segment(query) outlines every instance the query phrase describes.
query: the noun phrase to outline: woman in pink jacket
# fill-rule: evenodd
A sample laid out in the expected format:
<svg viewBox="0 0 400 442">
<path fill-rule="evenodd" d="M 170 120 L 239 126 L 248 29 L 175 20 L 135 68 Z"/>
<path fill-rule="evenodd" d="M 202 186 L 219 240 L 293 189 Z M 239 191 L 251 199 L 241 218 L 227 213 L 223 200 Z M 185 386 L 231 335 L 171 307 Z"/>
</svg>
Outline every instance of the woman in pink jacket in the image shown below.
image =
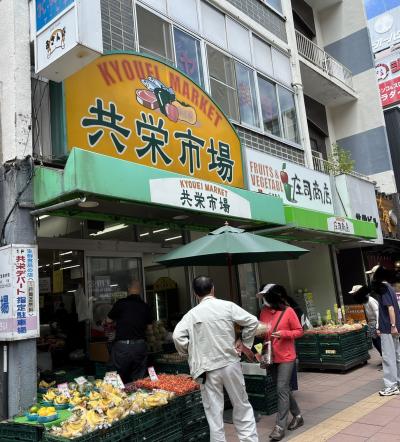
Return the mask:
<svg viewBox="0 0 400 442">
<path fill-rule="evenodd" d="M 263 300 L 264 305 L 260 314 L 260 321 L 266 324 L 267 328 L 267 333 L 266 340 L 271 340 L 272 346 L 273 364 L 270 369 L 277 386 L 278 402 L 278 409 L 275 428 L 270 435 L 271 440 L 280 441 L 285 435 L 286 426 L 291 431 L 305 424 L 297 403 L 290 388 L 290 381 L 296 360 L 295 339 L 300 338 L 303 334 L 303 329 L 294 310 L 285 304 L 282 297 L 287 293 L 284 287 L 276 284 L 266 284 L 258 294 Z M 289 410 L 293 416 L 293 418 L 288 427 L 287 425 Z"/>
</svg>

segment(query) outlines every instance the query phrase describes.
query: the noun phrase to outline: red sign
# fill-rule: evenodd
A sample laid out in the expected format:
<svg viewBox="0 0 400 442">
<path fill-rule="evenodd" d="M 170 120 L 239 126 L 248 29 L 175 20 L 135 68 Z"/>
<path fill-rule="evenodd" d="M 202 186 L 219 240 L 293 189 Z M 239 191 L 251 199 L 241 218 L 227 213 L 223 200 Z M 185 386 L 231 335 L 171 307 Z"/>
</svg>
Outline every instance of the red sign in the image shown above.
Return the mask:
<svg viewBox="0 0 400 442">
<path fill-rule="evenodd" d="M 381 102 L 383 107 L 396 103 L 400 101 L 400 76 L 393 79 L 380 83 L 379 84 L 380 94 L 381 98 Z"/>
</svg>

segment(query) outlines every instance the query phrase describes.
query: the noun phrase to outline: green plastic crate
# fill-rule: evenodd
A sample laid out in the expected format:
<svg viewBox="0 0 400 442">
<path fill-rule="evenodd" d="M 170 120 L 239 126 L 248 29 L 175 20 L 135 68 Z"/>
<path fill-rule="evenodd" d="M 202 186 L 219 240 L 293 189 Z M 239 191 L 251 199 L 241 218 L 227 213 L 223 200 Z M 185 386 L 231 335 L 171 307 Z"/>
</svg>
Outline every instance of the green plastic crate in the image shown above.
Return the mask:
<svg viewBox="0 0 400 442">
<path fill-rule="evenodd" d="M 278 399 L 277 395 L 254 394 L 250 394 L 249 397 L 250 404 L 252 405 L 253 409 L 261 413 L 269 415 L 276 413 L 277 409 L 277 405 Z"/>
<path fill-rule="evenodd" d="M 36 442 L 41 440 L 44 431 L 44 427 L 40 425 L 26 424 L 20 424 L 13 422 L 0 422 L 0 441 L 4 441 L 29 442 Z"/>
<path fill-rule="evenodd" d="M 176 374 L 190 374 L 190 370 L 189 366 L 187 362 L 179 363 L 168 363 L 164 361 L 157 362 L 156 360 L 155 364 L 155 368 L 157 372 L 157 373 Z"/>
<path fill-rule="evenodd" d="M 160 427 L 154 427 L 142 433 L 135 433 L 132 439 L 135 442 L 180 442 L 184 441 L 183 436 L 181 425 L 179 419 L 174 422 L 169 422 L 168 425 Z"/>
<path fill-rule="evenodd" d="M 193 434 L 184 436 L 183 442 L 209 442 L 210 440 L 210 434 L 209 429 L 205 429 Z"/>
</svg>

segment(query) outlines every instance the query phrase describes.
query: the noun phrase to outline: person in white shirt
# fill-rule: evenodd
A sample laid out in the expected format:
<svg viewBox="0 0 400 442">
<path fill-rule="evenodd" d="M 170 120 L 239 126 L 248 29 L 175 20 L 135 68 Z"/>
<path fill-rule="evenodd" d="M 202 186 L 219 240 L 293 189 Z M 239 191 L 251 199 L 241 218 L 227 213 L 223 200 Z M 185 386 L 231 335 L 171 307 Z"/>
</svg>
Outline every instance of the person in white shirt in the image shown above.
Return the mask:
<svg viewBox="0 0 400 442">
<path fill-rule="evenodd" d="M 382 357 L 381 339 L 377 332 L 378 327 L 379 313 L 379 305 L 378 301 L 369 294 L 370 290 L 368 287 L 360 285 L 355 285 L 349 293 L 352 294 L 354 299 L 357 304 L 361 304 L 363 305 L 366 318 L 369 330 L 372 340 L 374 346 Z"/>
<path fill-rule="evenodd" d="M 226 442 L 223 419 L 224 401 L 224 388 L 226 389 L 233 407 L 233 420 L 240 442 L 258 442 L 258 438 L 254 414 L 246 392 L 244 379 L 240 362 L 240 357 L 235 337 L 235 323 L 242 327 L 242 345 L 248 348 L 252 347 L 254 338 L 259 323 L 257 318 L 232 302 L 217 299 L 214 295 L 214 287 L 212 279 L 206 276 L 199 276 L 193 280 L 193 289 L 200 303 L 188 312 L 177 325 L 173 334 L 173 338 L 177 351 L 182 355 L 187 355 L 192 377 L 199 382 L 205 412 L 210 429 L 210 442 Z"/>
</svg>

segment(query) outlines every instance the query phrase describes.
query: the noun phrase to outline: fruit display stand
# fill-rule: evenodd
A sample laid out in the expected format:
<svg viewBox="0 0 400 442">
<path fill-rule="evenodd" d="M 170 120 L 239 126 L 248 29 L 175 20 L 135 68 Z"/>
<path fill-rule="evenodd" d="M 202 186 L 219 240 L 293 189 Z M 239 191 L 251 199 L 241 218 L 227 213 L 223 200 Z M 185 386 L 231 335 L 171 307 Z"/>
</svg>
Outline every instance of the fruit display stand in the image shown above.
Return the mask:
<svg viewBox="0 0 400 442">
<path fill-rule="evenodd" d="M 322 370 L 326 369 L 335 370 L 346 371 L 354 367 L 365 363 L 369 359 L 368 346 L 368 340 L 366 328 L 359 324 L 352 325 L 320 327 L 315 329 L 306 331 L 303 337 L 296 341 L 296 346 L 299 363 L 299 367 L 303 369 L 315 369 Z"/>
<path fill-rule="evenodd" d="M 248 363 L 242 362 L 242 368 L 245 380 L 246 388 L 250 402 L 254 410 L 262 414 L 270 415 L 275 413 L 277 410 L 277 402 L 278 398 L 277 395 L 276 385 L 270 374 L 268 374 L 266 370 L 260 368 L 258 363 Z"/>
<path fill-rule="evenodd" d="M 209 441 L 209 430 L 197 384 L 188 376 L 160 375 L 157 383 L 146 379 L 125 386 L 125 390 L 121 390 L 103 381 L 88 382 L 83 385 L 69 384 L 68 388 L 70 396 L 68 409 L 57 409 L 57 419 L 40 426 L 35 422 L 28 422 L 28 415 L 18 417 L 13 421 L 0 423 L 0 442 L 7 442 L 99 442 L 204 442 Z M 47 404 L 54 395 L 53 403 L 55 407 L 63 393 L 58 391 L 53 384 L 43 394 Z M 41 411 L 47 408 L 42 403 L 30 408 L 30 413 L 42 416 Z M 41 382 L 40 387 L 43 391 L 45 383 Z"/>
</svg>

